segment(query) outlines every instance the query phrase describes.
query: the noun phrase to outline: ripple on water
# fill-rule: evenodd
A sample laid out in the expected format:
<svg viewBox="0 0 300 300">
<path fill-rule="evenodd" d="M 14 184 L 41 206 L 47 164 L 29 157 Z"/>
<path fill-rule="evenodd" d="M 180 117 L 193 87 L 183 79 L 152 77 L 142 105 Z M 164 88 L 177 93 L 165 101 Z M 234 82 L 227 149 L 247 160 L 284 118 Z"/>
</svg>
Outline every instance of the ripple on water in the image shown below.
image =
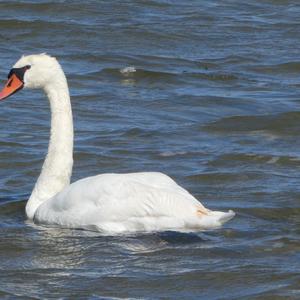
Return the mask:
<svg viewBox="0 0 300 300">
<path fill-rule="evenodd" d="M 273 134 L 282 135 L 286 136 L 290 135 L 294 136 L 299 134 L 300 130 L 299 124 L 300 114 L 299 112 L 284 112 L 275 115 L 247 116 L 236 116 L 223 118 L 219 120 L 205 126 L 206 130 L 217 132 L 231 133 L 238 132 L 242 133 L 261 132 L 269 132 Z"/>
<path fill-rule="evenodd" d="M 240 2 L 146 0 L 142 1 L 84 1 L 32 1 L 0 1 L 1 78 L 5 79 L 10 67 L 21 54 L 46 52 L 58 57 L 66 73 L 70 87 L 75 123 L 74 179 L 106 172 L 162 171 L 170 175 L 210 208 L 222 210 L 234 209 L 237 214 L 233 220 L 218 230 L 194 233 L 169 232 L 123 236 L 104 236 L 97 233 L 36 226 L 25 219 L 25 205 L 40 170 L 47 147 L 49 132 L 48 104 L 41 92 L 24 90 L 0 105 L 0 298 L 13 299 L 59 299 L 159 299 L 299 299 L 299 195 L 299 65 L 299 6 L 296 0 L 283 0 Z"/>
</svg>

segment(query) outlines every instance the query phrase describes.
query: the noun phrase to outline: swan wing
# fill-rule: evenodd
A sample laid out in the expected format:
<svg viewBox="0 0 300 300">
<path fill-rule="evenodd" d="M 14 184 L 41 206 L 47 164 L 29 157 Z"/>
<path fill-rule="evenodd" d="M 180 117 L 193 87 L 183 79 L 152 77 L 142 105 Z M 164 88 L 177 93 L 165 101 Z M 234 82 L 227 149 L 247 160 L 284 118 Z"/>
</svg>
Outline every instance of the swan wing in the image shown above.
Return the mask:
<svg viewBox="0 0 300 300">
<path fill-rule="evenodd" d="M 161 173 L 150 173 L 112 174 L 102 174 L 97 176 L 85 178 L 74 183 L 69 186 L 52 198 L 46 201 L 39 206 L 34 217 L 35 222 L 44 224 L 61 226 L 71 228 L 78 228 L 112 232 L 155 230 L 199 227 L 199 212 L 206 212 L 210 214 L 209 210 L 205 209 L 201 203 L 169 177 Z M 221 220 L 221 215 L 216 218 Z M 215 219 L 210 216 L 211 221 Z"/>
</svg>

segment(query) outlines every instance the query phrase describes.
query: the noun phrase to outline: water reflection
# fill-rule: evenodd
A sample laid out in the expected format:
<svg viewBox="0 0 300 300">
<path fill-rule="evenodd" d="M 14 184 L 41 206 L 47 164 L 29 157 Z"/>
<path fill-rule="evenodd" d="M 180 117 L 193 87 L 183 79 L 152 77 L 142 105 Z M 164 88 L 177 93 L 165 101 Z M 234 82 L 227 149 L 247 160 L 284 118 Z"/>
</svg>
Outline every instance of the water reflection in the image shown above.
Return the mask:
<svg viewBox="0 0 300 300">
<path fill-rule="evenodd" d="M 88 251 L 91 246 L 90 244 L 83 242 L 84 236 L 79 236 L 76 232 L 69 230 L 64 230 L 56 228 L 48 228 L 42 229 L 38 228 L 35 232 L 33 239 L 35 246 L 35 253 L 32 257 L 31 263 L 33 268 L 41 269 L 44 268 L 62 269 L 66 270 L 76 268 L 83 266 L 86 260 L 89 259 Z"/>
</svg>

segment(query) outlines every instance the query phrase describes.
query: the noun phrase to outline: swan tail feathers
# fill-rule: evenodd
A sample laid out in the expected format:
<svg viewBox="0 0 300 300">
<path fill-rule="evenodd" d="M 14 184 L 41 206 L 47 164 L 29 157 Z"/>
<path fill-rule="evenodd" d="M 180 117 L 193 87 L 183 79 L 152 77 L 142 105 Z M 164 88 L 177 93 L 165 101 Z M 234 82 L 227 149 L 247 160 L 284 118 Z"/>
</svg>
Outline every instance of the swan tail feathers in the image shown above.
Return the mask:
<svg viewBox="0 0 300 300">
<path fill-rule="evenodd" d="M 205 210 L 207 211 L 200 210 L 202 211 L 197 210 L 198 221 L 200 226 L 204 228 L 216 228 L 220 227 L 225 223 L 232 219 L 235 215 L 235 214 L 236 213 L 231 210 L 227 212 L 215 211 Z"/>
</svg>

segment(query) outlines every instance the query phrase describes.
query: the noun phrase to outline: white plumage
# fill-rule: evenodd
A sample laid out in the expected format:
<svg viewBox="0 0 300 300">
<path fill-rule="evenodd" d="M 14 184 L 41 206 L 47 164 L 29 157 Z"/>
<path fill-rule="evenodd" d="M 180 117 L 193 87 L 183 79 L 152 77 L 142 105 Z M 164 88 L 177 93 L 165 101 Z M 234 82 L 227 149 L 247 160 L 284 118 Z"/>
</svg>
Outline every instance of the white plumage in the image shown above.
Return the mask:
<svg viewBox="0 0 300 300">
<path fill-rule="evenodd" d="M 26 206 L 27 217 L 36 223 L 55 226 L 93 230 L 109 233 L 115 233 L 141 231 L 177 230 L 198 230 L 219 227 L 234 216 L 233 212 L 218 212 L 208 210 L 195 198 L 165 174 L 152 172 L 124 174 L 104 174 L 86 178 L 70 184 L 70 178 L 72 170 L 73 134 L 72 114 L 68 88 L 65 76 L 56 59 L 45 54 L 24 56 L 15 64 L 14 68 L 21 68 L 30 64 L 30 68 L 24 73 L 24 88 L 43 88 L 49 99 L 51 111 L 51 134 L 48 151 L 41 173 Z"/>
</svg>

